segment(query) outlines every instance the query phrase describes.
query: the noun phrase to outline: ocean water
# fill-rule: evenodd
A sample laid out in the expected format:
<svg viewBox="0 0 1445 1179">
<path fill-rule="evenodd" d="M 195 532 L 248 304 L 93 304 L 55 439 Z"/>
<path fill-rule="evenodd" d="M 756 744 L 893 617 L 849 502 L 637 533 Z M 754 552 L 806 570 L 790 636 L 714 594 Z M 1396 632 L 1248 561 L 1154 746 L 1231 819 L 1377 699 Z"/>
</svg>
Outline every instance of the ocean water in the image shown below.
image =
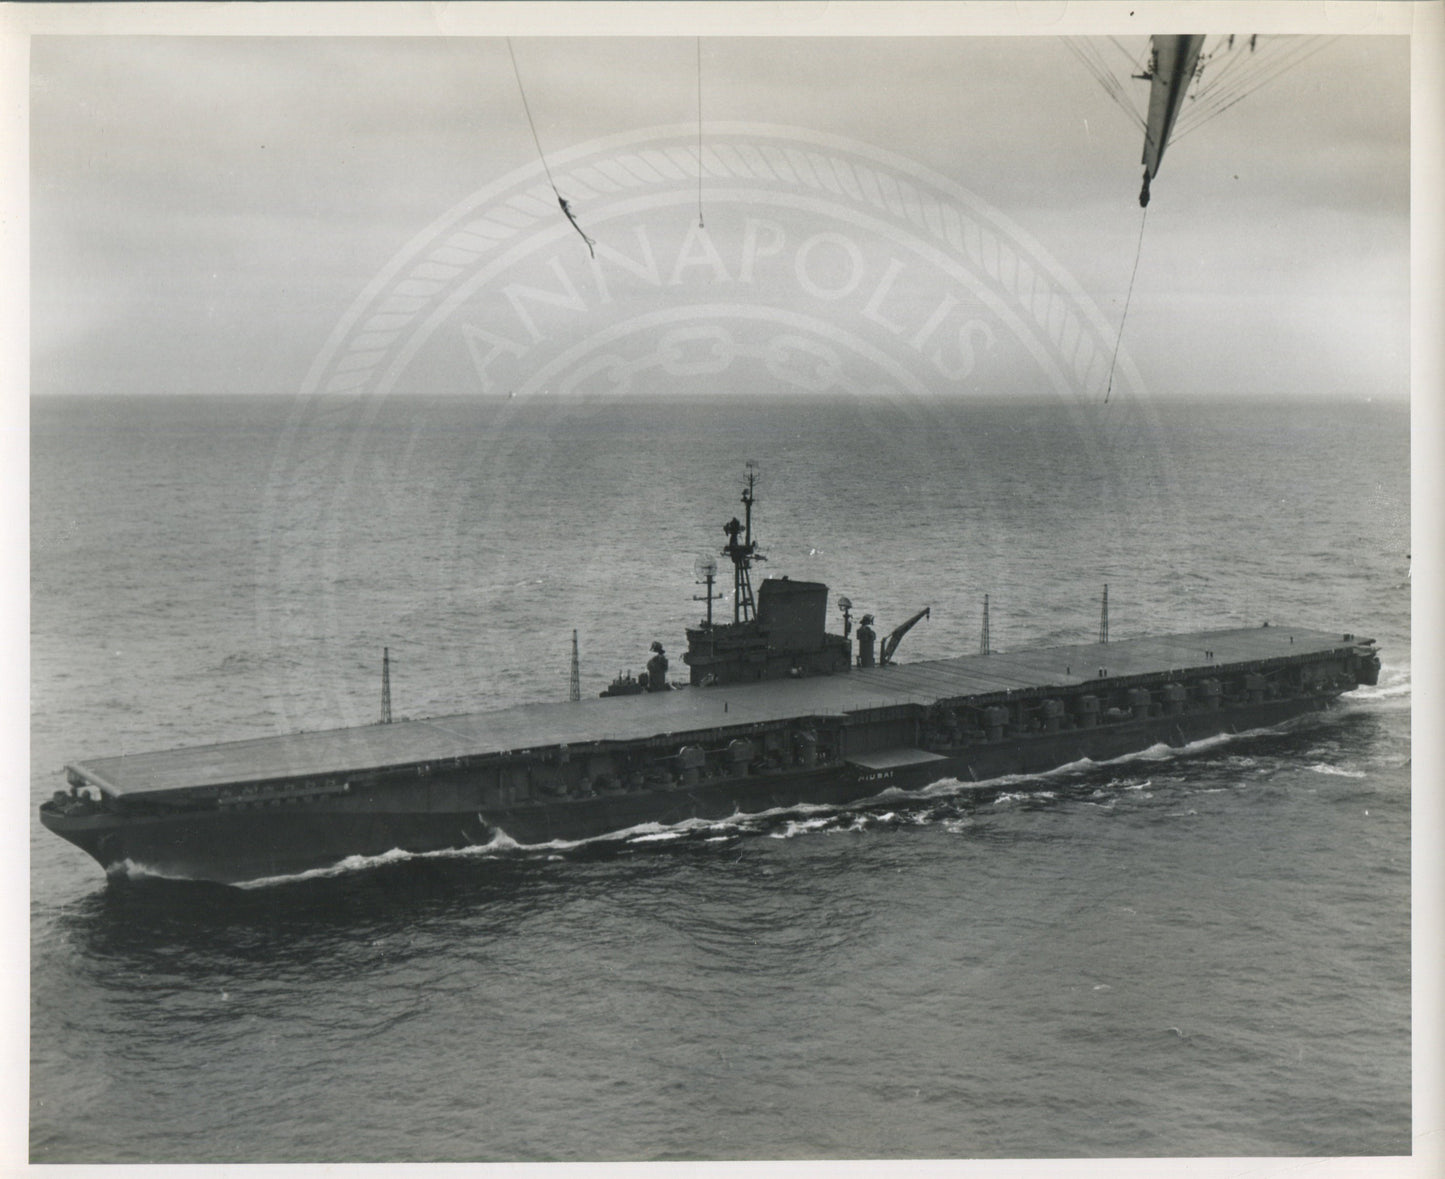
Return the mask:
<svg viewBox="0 0 1445 1179">
<path fill-rule="evenodd" d="M 32 401 L 31 1156 L 33 1162 L 259 1162 L 1401 1154 L 1410 1152 L 1410 752 L 1408 411 L 1404 405 L 1273 402 L 1131 405 L 772 398 L 580 401 L 153 397 Z M 69 759 L 376 720 L 382 646 L 391 648 L 394 712 L 416 716 L 565 697 L 573 628 L 589 694 L 664 640 L 679 668 L 683 626 L 700 613 L 693 562 L 723 541 L 747 458 L 762 464 L 756 521 L 770 572 L 824 580 L 888 628 L 929 604 L 900 660 L 976 650 L 986 592 L 995 649 L 1092 637 L 1107 582 L 1112 636 L 1270 621 L 1373 635 L 1385 659 L 1381 682 L 1304 724 L 1012 781 L 996 803 L 968 806 L 945 783 L 844 811 L 810 810 L 630 834 L 580 845 L 392 857 L 241 889 L 138 878 L 113 880 L 33 819 Z"/>
</svg>

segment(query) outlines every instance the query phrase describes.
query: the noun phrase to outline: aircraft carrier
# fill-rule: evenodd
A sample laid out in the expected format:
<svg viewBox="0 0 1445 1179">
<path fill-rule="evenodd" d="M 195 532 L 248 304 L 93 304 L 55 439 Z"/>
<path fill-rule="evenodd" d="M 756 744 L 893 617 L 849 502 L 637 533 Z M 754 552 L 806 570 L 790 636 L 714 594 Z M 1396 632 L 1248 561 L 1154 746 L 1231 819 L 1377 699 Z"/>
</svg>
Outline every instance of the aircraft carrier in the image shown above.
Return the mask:
<svg viewBox="0 0 1445 1179">
<path fill-rule="evenodd" d="M 1280 624 L 895 663 L 896 648 L 926 608 L 879 641 L 866 613 L 854 629 L 849 599 L 838 598 L 844 633 L 827 633 L 829 587 L 820 583 L 767 577 L 753 594 L 752 476 L 742 496 L 746 520 L 729 520 L 724 555 L 732 565 L 732 620 L 713 620 L 715 562 L 703 564 L 708 616 L 687 632 L 689 684 L 674 687 L 660 643 L 640 675 L 619 677 L 601 696 L 457 715 L 74 761 L 66 767 L 67 786 L 39 808 L 43 825 L 93 856 L 106 870 L 234 883 L 292 874 L 398 849 L 423 852 L 487 844 L 504 836 L 522 844 L 581 840 L 652 823 L 711 820 L 807 805 L 857 804 L 893 788 L 909 790 L 952 778 L 960 792 L 988 793 L 997 778 L 1272 725 L 1327 706 L 1345 691 L 1376 681 L 1381 663 L 1371 638 Z"/>
</svg>

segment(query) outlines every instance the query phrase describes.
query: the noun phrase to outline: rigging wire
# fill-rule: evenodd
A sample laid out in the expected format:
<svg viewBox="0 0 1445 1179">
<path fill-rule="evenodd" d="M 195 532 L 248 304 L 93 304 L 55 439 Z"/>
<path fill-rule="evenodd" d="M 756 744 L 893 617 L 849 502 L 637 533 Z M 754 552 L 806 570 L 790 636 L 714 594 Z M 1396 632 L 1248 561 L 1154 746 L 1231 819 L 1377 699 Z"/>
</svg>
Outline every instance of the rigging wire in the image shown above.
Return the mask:
<svg viewBox="0 0 1445 1179">
<path fill-rule="evenodd" d="M 1066 38 L 1065 45 L 1111 99 L 1117 102 L 1118 98 L 1113 82 L 1112 73 L 1104 68 L 1091 57 L 1086 42 L 1081 42 Z"/>
<path fill-rule="evenodd" d="M 1099 56 L 1097 48 L 1084 39 L 1065 38 L 1065 44 L 1104 91 L 1141 131 L 1145 128 L 1145 121 L 1129 100 L 1113 71 Z"/>
<path fill-rule="evenodd" d="M 1220 97 L 1229 97 L 1250 84 L 1257 77 L 1289 64 L 1292 58 L 1301 58 L 1332 39 L 1317 37 L 1272 37 L 1259 44 L 1256 38 L 1251 38 L 1252 47 L 1247 49 L 1241 46 L 1227 50 L 1230 59 L 1217 71 L 1216 85 L 1201 87 L 1201 98 L 1218 88 L 1220 80 L 1229 79 L 1233 85 L 1225 88 L 1229 93 Z"/>
<path fill-rule="evenodd" d="M 1132 297 L 1132 293 L 1142 251 L 1142 244 L 1148 209 L 1146 205 L 1142 212 L 1138 242 L 1136 246 L 1136 255 L 1130 279 L 1110 367 L 1104 402 L 1107 406 L 1112 387 L 1112 383 L 1126 319 Z"/>
<path fill-rule="evenodd" d="M 1177 139 L 1189 134 L 1282 75 L 1317 54 L 1333 42 L 1337 38 L 1323 38 L 1313 44 L 1291 49 L 1293 56 L 1283 57 L 1266 72 L 1252 74 L 1242 85 L 1248 87 L 1226 95 L 1216 96 L 1215 105 L 1197 117 L 1191 117 L 1174 138 Z"/>
<path fill-rule="evenodd" d="M 1145 126 L 1145 118 L 1135 105 L 1122 81 L 1117 75 L 1115 68 L 1105 61 L 1100 47 L 1086 39 L 1076 46 L 1080 60 L 1084 61 L 1105 91 L 1141 131 Z"/>
<path fill-rule="evenodd" d="M 699 35 L 696 39 L 696 59 L 698 140 L 697 155 L 698 177 L 698 210 L 699 216 L 698 225 L 699 229 L 704 228 L 702 186 L 703 188 L 703 140 L 702 97 L 702 67 L 701 38 Z"/>
<path fill-rule="evenodd" d="M 1203 86 L 1191 97 L 1190 108 L 1181 115 L 1180 124 L 1181 132 L 1202 124 L 1243 97 L 1303 59 L 1299 46 L 1286 46 L 1283 52 L 1266 52 L 1247 60 L 1241 69 L 1230 70 L 1230 66 L 1239 59 L 1235 57 L 1220 67 L 1219 75 L 1212 84 Z"/>
<path fill-rule="evenodd" d="M 1222 48 L 1218 43 L 1208 55 L 1201 55 L 1201 63 L 1211 65 L 1209 71 L 1203 75 L 1191 97 L 1195 101 L 1202 102 L 1223 84 L 1232 72 L 1237 72 L 1242 61 L 1247 66 L 1254 57 L 1254 53 L 1235 52 L 1233 45 L 1234 37 L 1226 38 Z M 1223 62 L 1215 68 L 1211 63 L 1222 54 L 1226 55 Z"/>
<path fill-rule="evenodd" d="M 1181 114 L 1169 142 L 1181 139 L 1331 44 L 1337 37 L 1267 38 L 1263 41 L 1242 37 L 1221 37 L 1207 55 L 1202 56 L 1186 109 Z M 1148 122 L 1128 96 L 1118 74 L 1117 58 L 1106 60 L 1098 42 L 1087 38 L 1065 38 L 1065 43 L 1107 96 L 1142 130 Z M 1121 41 L 1112 36 L 1107 39 L 1130 64 L 1130 69 L 1141 69 L 1139 61 Z"/>
<path fill-rule="evenodd" d="M 595 241 L 583 231 L 571 209 L 567 200 L 560 194 L 541 145 L 535 124 L 520 76 L 511 39 L 509 36 L 506 41 L 522 103 L 533 138 L 548 181 L 563 213 L 586 244 L 591 257 L 595 259 Z"/>
<path fill-rule="evenodd" d="M 556 191 L 556 186 L 540 142 L 528 101 L 522 84 L 511 38 L 507 37 L 506 41 L 525 114 L 540 158 L 550 186 Z"/>
<path fill-rule="evenodd" d="M 1127 78 L 1120 78 L 1114 69 L 1105 62 L 1101 51 L 1094 49 L 1094 60 L 1097 68 L 1106 80 L 1106 91 L 1110 93 L 1117 105 L 1129 115 L 1132 122 L 1142 130 L 1146 127 L 1145 111 L 1140 109 L 1139 105 L 1132 96 L 1129 88 L 1126 84 Z"/>
<path fill-rule="evenodd" d="M 1143 69 L 1147 64 L 1147 51 L 1143 59 L 1136 54 L 1130 52 L 1117 37 L 1109 36 L 1108 39 L 1126 59 L 1131 69 Z"/>
<path fill-rule="evenodd" d="M 1308 38 L 1280 46 L 1266 42 L 1256 59 L 1254 54 L 1246 67 L 1235 75 L 1230 86 L 1219 88 L 1217 92 L 1201 93 L 1199 103 L 1181 119 L 1181 132 L 1193 130 L 1325 48 L 1335 38 Z"/>
</svg>

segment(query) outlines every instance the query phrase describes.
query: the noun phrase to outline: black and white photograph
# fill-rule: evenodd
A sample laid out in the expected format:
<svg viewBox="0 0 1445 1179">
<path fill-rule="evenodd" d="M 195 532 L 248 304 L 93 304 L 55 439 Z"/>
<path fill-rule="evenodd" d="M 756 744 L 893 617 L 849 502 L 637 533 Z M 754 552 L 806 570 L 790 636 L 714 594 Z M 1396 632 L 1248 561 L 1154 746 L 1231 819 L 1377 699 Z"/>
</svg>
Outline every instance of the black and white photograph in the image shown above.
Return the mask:
<svg viewBox="0 0 1445 1179">
<path fill-rule="evenodd" d="M 1170 1159 L 1201 1175 L 1425 1175 L 1440 1163 L 1437 803 L 1429 709 L 1415 750 L 1412 705 L 1439 697 L 1428 585 L 1436 586 L 1440 345 L 1440 4 L 1094 4 L 15 4 L 2 10 L 6 75 L 5 402 L 10 511 L 11 732 L 31 782 L 12 848 L 9 1163 L 99 1165 L 628 1163 L 993 1168 L 1033 1159 L 1040 1173 L 1155 1174 Z"/>
</svg>

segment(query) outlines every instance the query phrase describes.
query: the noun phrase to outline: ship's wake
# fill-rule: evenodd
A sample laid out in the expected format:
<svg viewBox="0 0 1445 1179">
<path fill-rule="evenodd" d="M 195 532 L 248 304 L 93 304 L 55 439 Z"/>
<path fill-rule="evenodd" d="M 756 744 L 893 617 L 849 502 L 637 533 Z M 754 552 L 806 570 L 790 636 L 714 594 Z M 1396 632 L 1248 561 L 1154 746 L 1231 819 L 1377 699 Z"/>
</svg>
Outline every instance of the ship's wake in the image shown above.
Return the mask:
<svg viewBox="0 0 1445 1179">
<path fill-rule="evenodd" d="M 1386 664 L 1381 669 L 1377 685 L 1363 685 L 1343 695 L 1340 699 L 1345 708 L 1378 706 L 1382 704 L 1395 705 L 1409 703 L 1412 687 L 1409 664 L 1399 665 Z"/>
<path fill-rule="evenodd" d="M 236 887 L 254 889 L 370 871 L 412 861 L 529 859 L 542 861 L 623 854 L 683 846 L 710 849 L 759 837 L 785 840 L 815 834 L 842 834 L 938 825 L 947 832 L 964 832 L 976 825 L 980 808 L 1046 807 L 1066 800 L 1107 811 L 1127 797 L 1152 798 L 1153 778 L 1136 772 L 1217 754 L 1221 750 L 1263 738 L 1280 738 L 1319 723 L 1317 716 L 1305 716 L 1281 725 L 1207 737 L 1177 747 L 1162 743 L 1112 759 L 1081 758 L 1046 771 L 1003 775 L 990 779 L 966 782 L 950 776 L 911 791 L 892 786 L 869 798 L 841 805 L 803 803 L 711 819 L 691 818 L 670 824 L 650 822 L 584 839 L 522 843 L 498 827 L 487 842 L 464 847 L 425 852 L 390 851 L 376 856 L 352 856 L 328 867 L 248 881 Z M 1213 760 L 1231 773 L 1254 771 L 1255 759 L 1235 752 Z M 1361 771 L 1317 761 L 1301 767 L 1317 773 L 1356 778 Z M 138 876 L 156 876 L 140 865 L 127 865 L 127 871 Z"/>
</svg>

